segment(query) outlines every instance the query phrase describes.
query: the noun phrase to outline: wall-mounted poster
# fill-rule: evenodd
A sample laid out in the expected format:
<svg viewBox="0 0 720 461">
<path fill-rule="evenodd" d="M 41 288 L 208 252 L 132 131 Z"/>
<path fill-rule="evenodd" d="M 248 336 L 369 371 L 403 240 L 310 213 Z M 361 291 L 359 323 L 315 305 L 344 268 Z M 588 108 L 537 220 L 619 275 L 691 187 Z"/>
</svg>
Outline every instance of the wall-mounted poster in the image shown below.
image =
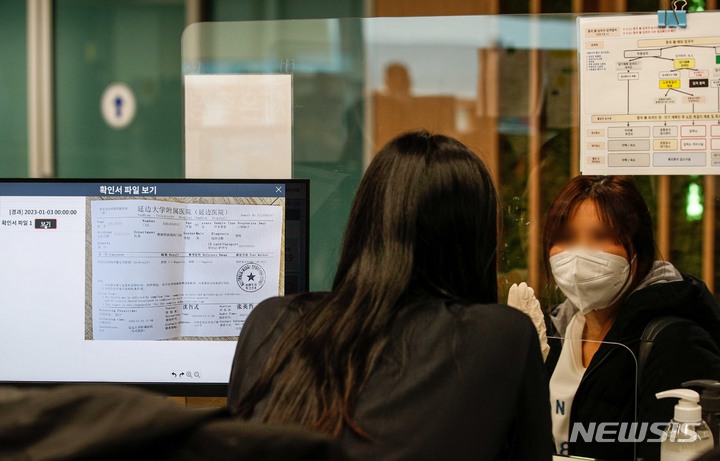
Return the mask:
<svg viewBox="0 0 720 461">
<path fill-rule="evenodd" d="M 580 168 L 583 174 L 681 175 L 694 174 L 720 174 L 720 28 L 720 12 L 689 13 L 686 27 L 659 27 L 657 14 L 578 18 L 580 94 Z"/>
</svg>

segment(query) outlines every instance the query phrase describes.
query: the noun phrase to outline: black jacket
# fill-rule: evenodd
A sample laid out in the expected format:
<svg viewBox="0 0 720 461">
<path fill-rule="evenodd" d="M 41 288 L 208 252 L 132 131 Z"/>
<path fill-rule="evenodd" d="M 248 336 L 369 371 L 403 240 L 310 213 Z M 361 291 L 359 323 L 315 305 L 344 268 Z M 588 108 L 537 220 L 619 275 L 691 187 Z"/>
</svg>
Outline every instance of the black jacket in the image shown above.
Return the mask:
<svg viewBox="0 0 720 461">
<path fill-rule="evenodd" d="M 371 441 L 363 440 L 347 429 L 340 437 L 340 443 L 352 460 L 387 460 L 550 460 L 552 452 L 547 378 L 543 365 L 536 331 L 526 315 L 507 306 L 493 305 L 459 305 L 431 298 L 414 301 L 403 306 L 395 321 L 388 348 L 359 395 L 353 418 L 371 437 Z M 238 412 L 240 397 L 255 380 L 273 345 L 289 323 L 299 317 L 296 310 L 288 307 L 291 297 L 268 299 L 253 310 L 241 331 L 232 369 L 228 402 L 231 412 Z M 316 295 L 313 301 L 297 303 L 308 305 L 318 301 Z"/>
<path fill-rule="evenodd" d="M 587 428 L 591 423 L 612 422 L 666 423 L 671 419 L 677 399 L 656 400 L 656 392 L 682 387 L 681 382 L 699 378 L 720 380 L 720 307 L 704 284 L 695 277 L 684 275 L 682 281 L 654 284 L 633 292 L 619 310 L 618 316 L 599 349 L 593 357 L 577 389 L 570 412 L 570 428 L 577 421 Z M 633 460 L 634 445 L 638 446 L 636 456 L 651 461 L 659 460 L 660 442 L 588 442 L 578 436 L 576 442 L 569 443 L 569 454 L 616 461 Z M 636 360 L 641 336 L 645 327 L 652 319 L 671 315 L 693 320 L 695 324 L 674 324 L 664 329 L 656 339 L 644 367 L 636 393 Z M 550 373 L 554 370 L 561 348 L 560 341 L 550 339 L 551 351 L 546 364 Z M 559 335 L 552 323 L 548 322 L 548 336 Z M 656 435 L 648 431 L 647 438 L 657 439 Z"/>
</svg>

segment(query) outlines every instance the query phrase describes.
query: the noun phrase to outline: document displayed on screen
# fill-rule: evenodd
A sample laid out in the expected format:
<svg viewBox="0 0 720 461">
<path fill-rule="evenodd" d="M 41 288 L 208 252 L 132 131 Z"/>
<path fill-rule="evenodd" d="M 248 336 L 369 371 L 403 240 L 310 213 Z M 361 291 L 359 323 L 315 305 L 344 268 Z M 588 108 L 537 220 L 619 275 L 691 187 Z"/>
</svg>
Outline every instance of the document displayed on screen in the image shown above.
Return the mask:
<svg viewBox="0 0 720 461">
<path fill-rule="evenodd" d="M 98 200 L 91 202 L 92 252 L 92 339 L 166 339 L 180 337 L 220 337 L 237 336 L 249 310 L 236 308 L 239 297 L 250 308 L 261 301 L 280 292 L 280 266 L 282 222 L 282 207 L 271 205 L 200 204 L 150 200 Z"/>
<path fill-rule="evenodd" d="M 162 180 L 148 183 L 124 182 L 0 180 L 0 322 L 3 327 L 0 344 L 0 382 L 109 382 L 186 384 L 227 382 L 238 335 L 249 313 L 262 299 L 307 289 L 307 181 L 282 181 Z"/>
</svg>

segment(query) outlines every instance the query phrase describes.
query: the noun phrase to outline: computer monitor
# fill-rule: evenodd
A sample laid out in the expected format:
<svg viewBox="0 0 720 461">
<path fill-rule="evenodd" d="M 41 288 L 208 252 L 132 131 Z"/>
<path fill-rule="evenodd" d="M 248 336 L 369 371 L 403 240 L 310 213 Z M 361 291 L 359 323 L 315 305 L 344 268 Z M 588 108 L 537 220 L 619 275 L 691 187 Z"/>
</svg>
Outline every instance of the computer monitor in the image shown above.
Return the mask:
<svg viewBox="0 0 720 461">
<path fill-rule="evenodd" d="M 272 296 L 308 291 L 309 182 L 305 180 L 169 180 L 73 179 L 69 180 L 0 179 L 0 351 L 0 384 L 93 383 L 123 383 L 139 385 L 174 396 L 225 396 L 237 337 L 246 317 L 257 303 Z"/>
</svg>

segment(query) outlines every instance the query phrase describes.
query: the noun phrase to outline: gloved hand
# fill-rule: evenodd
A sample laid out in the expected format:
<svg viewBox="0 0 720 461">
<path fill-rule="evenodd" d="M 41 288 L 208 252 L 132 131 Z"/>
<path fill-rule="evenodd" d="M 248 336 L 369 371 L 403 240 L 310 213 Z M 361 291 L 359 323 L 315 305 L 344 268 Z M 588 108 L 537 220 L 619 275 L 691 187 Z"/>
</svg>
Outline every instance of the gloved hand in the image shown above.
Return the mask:
<svg viewBox="0 0 720 461">
<path fill-rule="evenodd" d="M 544 361 L 547 358 L 550 348 L 547 341 L 546 328 L 544 320 L 544 316 L 538 300 L 534 294 L 534 290 L 523 281 L 520 285 L 514 284 L 509 288 L 507 303 L 508 305 L 521 311 L 528 315 L 536 328 L 540 342 L 541 350 Z"/>
</svg>

